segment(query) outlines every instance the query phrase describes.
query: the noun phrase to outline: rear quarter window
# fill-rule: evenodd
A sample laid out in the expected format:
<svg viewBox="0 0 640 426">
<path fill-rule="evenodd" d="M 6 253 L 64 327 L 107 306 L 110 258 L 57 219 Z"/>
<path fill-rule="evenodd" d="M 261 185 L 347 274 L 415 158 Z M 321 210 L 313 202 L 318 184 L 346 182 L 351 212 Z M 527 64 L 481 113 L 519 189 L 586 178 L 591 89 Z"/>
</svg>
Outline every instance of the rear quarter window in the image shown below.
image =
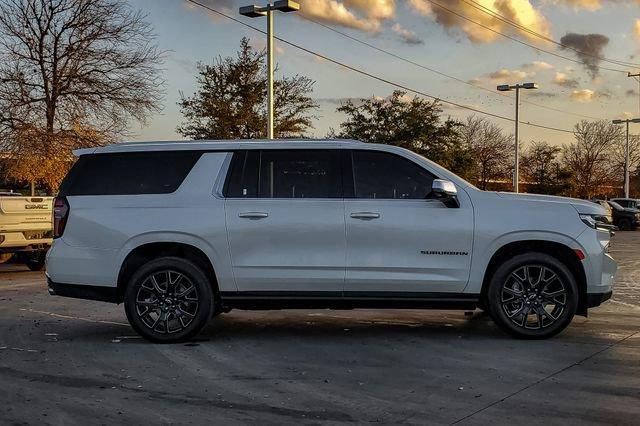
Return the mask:
<svg viewBox="0 0 640 426">
<path fill-rule="evenodd" d="M 104 154 L 98 154 L 81 156 L 72 168 L 60 187 L 60 196 L 105 195 L 169 194 L 177 190 L 200 157 L 202 152 L 182 151 L 170 151 L 166 152 L 147 152 Z"/>
</svg>

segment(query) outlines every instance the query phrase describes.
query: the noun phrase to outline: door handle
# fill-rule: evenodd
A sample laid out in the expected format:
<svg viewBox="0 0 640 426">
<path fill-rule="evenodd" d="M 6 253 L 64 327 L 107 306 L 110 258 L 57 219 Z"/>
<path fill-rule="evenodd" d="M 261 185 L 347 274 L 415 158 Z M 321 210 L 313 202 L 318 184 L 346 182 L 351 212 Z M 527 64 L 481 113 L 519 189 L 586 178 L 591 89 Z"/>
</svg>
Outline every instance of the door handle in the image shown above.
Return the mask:
<svg viewBox="0 0 640 426">
<path fill-rule="evenodd" d="M 268 217 L 268 213 L 264 212 L 242 212 L 238 214 L 238 217 L 243 218 L 252 219 L 254 220 L 266 218 Z"/>
<path fill-rule="evenodd" d="M 371 212 L 355 212 L 350 214 L 350 217 L 355 219 L 368 220 L 376 219 L 380 218 L 380 214 L 379 213 Z"/>
</svg>

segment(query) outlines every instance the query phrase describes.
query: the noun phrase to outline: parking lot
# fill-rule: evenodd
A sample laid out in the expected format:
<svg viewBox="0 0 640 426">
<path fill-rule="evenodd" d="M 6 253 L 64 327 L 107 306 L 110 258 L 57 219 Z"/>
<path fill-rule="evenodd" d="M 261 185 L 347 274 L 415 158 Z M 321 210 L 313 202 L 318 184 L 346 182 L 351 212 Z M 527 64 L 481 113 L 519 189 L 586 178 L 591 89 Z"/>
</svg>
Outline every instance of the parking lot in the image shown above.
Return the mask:
<svg viewBox="0 0 640 426">
<path fill-rule="evenodd" d="M 485 315 L 443 311 L 304 311 L 232 312 L 216 318 L 196 342 L 176 345 L 154 345 L 137 338 L 127 323 L 121 306 L 48 296 L 44 276 L 17 265 L 0 265 L 0 400 L 0 423 L 90 424 L 125 423 L 292 423 L 410 423 L 473 424 L 525 422 L 534 424 L 595 423 L 638 424 L 640 404 L 640 232 L 619 232 L 613 240 L 612 252 L 620 267 L 614 299 L 592 312 L 589 318 L 577 317 L 566 332 L 548 341 L 517 341 L 504 336 Z"/>
</svg>

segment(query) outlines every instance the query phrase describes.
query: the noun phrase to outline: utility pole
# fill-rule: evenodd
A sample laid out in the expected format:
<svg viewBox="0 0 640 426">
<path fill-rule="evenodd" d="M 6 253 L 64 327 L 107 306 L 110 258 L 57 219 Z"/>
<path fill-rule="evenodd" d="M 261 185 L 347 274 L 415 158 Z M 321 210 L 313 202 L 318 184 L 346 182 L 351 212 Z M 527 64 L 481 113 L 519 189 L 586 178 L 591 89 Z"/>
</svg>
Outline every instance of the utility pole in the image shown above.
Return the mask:
<svg viewBox="0 0 640 426">
<path fill-rule="evenodd" d="M 640 113 L 640 73 L 637 73 L 633 74 L 630 72 L 628 72 L 628 77 L 632 77 L 635 78 L 638 82 L 638 97 L 639 115 Z"/>
<path fill-rule="evenodd" d="M 640 123 L 640 118 L 636 118 L 634 119 L 628 119 L 624 120 L 616 119 L 618 120 L 613 120 L 613 124 L 626 124 L 626 140 L 625 153 L 624 176 L 624 186 L 625 198 L 629 198 L 630 189 L 629 174 L 629 138 L 629 123 Z"/>
<path fill-rule="evenodd" d="M 265 16 L 267 17 L 267 103 L 266 107 L 267 113 L 267 139 L 274 139 L 274 85 L 273 81 L 274 65 L 273 20 L 273 11 L 292 12 L 299 10 L 299 4 L 290 0 L 279 0 L 265 6 L 260 6 L 254 5 L 239 7 L 239 13 L 244 16 L 254 18 Z"/>
<path fill-rule="evenodd" d="M 515 90 L 515 152 L 514 163 L 513 186 L 514 193 L 519 193 L 519 102 L 519 95 L 520 89 L 538 89 L 538 83 L 524 83 L 522 84 L 510 85 L 506 84 L 497 86 L 497 91 L 510 91 Z"/>
</svg>

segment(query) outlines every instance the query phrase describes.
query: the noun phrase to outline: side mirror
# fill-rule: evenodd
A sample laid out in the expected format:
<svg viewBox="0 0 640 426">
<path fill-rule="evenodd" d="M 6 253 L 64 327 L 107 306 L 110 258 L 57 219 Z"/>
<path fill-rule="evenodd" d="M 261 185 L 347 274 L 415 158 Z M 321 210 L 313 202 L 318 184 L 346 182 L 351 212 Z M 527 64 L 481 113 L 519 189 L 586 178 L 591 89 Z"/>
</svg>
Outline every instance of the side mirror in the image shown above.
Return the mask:
<svg viewBox="0 0 640 426">
<path fill-rule="evenodd" d="M 453 208 L 459 208 L 460 206 L 459 201 L 457 197 L 457 190 L 453 182 L 447 180 L 441 179 L 435 179 L 432 183 L 432 191 L 436 199 L 441 200 L 446 207 Z"/>
</svg>

